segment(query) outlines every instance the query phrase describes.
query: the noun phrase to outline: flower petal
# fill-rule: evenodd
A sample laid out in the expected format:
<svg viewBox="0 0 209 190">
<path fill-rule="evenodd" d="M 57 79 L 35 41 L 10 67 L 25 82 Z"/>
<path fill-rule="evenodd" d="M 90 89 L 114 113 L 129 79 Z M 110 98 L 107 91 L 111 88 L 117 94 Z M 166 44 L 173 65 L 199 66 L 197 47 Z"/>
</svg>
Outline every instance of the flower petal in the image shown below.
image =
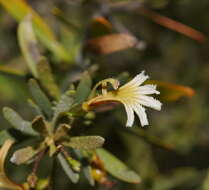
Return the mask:
<svg viewBox="0 0 209 190">
<path fill-rule="evenodd" d="M 127 120 L 126 125 L 127 127 L 131 127 L 133 125 L 134 119 L 134 112 L 132 108 L 130 107 L 131 106 L 125 103 L 122 104 L 124 104 L 127 115 Z"/>
<path fill-rule="evenodd" d="M 138 103 L 144 106 L 146 106 L 157 110 L 161 110 L 162 103 L 159 101 L 150 96 L 142 95 L 141 94 L 138 100 Z"/>
<path fill-rule="evenodd" d="M 139 86 L 138 88 L 138 92 L 141 94 L 147 95 L 150 94 L 160 94 L 160 92 L 156 90 L 156 85 L 154 85 L 148 84 L 150 85 Z"/>
<path fill-rule="evenodd" d="M 134 110 L 138 116 L 140 120 L 142 126 L 148 125 L 149 124 L 148 121 L 147 116 L 145 110 L 146 109 L 139 104 L 135 104 L 133 107 Z"/>
<path fill-rule="evenodd" d="M 142 84 L 143 82 L 149 78 L 149 76 L 144 74 L 144 71 L 141 72 L 141 73 L 137 75 L 130 81 L 121 87 L 120 88 L 120 89 L 127 88 L 129 86 L 138 86 Z"/>
</svg>

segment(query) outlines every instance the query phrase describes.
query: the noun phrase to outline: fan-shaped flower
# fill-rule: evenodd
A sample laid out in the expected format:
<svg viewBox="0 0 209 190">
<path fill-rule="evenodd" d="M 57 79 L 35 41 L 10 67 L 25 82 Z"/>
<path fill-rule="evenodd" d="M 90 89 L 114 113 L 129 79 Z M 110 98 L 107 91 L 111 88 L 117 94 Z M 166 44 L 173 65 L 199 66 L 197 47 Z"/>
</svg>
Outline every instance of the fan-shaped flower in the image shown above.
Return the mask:
<svg viewBox="0 0 209 190">
<path fill-rule="evenodd" d="M 120 87 L 118 87 L 120 82 L 114 79 L 107 79 L 102 82 L 101 80 L 101 82 L 96 85 L 96 89 L 99 85 L 98 84 L 103 84 L 106 88 L 106 82 L 110 82 L 113 86 L 114 90 L 110 91 L 106 91 L 105 87 L 102 91 L 102 94 L 101 94 L 89 99 L 86 103 L 85 101 L 83 105 L 84 110 L 89 110 L 99 104 L 102 104 L 108 102 L 114 102 L 114 101 L 122 103 L 124 105 L 127 115 L 127 119 L 126 126 L 130 127 L 131 126 L 133 125 L 134 119 L 134 112 L 137 114 L 140 120 L 142 126 L 148 125 L 148 121 L 144 106 L 153 108 L 153 109 L 157 110 L 161 110 L 161 102 L 157 100 L 150 96 L 148 95 L 155 94 L 159 94 L 160 92 L 156 90 L 156 85 L 147 84 L 147 85 L 140 86 L 143 82 L 149 78 L 148 76 L 144 74 L 144 71 L 139 74 L 135 76 L 132 80 Z"/>
</svg>

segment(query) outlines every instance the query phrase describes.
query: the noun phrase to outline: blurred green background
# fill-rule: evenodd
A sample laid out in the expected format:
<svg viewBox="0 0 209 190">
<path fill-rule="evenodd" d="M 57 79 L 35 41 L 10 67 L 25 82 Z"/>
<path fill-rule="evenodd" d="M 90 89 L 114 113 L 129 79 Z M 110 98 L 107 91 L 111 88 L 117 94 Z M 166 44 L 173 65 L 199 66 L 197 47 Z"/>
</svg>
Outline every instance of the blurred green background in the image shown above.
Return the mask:
<svg viewBox="0 0 209 190">
<path fill-rule="evenodd" d="M 94 82 L 110 77 L 132 77 L 144 70 L 152 79 L 192 87 L 196 94 L 192 97 L 183 97 L 173 101 L 163 101 L 162 111 L 158 112 L 148 109 L 149 126 L 142 128 L 137 120 L 133 128 L 129 129 L 125 128 L 125 111 L 120 107 L 108 112 L 98 113 L 96 119 L 89 125 L 83 125 L 82 134 L 102 135 L 106 140 L 104 146 L 138 173 L 142 179 L 141 184 L 129 184 L 118 181 L 110 176 L 116 183 L 113 189 L 129 190 L 209 190 L 209 128 L 208 124 L 209 120 L 209 52 L 209 44 L 207 39 L 209 31 L 209 0 L 145 0 L 140 2 L 151 10 L 180 22 L 197 30 L 206 35 L 206 40 L 202 43 L 155 23 L 150 19 L 139 14 L 139 10 L 131 8 L 124 11 L 121 7 L 116 11 L 111 11 L 110 6 L 114 4 L 118 6 L 122 3 L 130 3 L 126 1 L 108 1 L 54 0 L 36 1 L 28 0 L 27 2 L 33 9 L 37 11 L 54 32 L 60 42 L 67 50 L 74 65 L 58 59 L 40 44 L 40 50 L 49 58 L 57 82 L 62 90 L 82 72 L 93 65 L 98 67 L 93 76 Z M 0 107 L 9 106 L 21 114 L 24 118 L 30 120 L 35 115 L 26 100 L 30 97 L 27 87 L 27 79 L 31 76 L 27 71 L 27 65 L 21 54 L 17 39 L 17 23 L 7 11 L 1 7 L 0 12 L 0 65 L 17 70 L 19 74 L 14 74 L 6 71 L 0 67 Z M 102 35 L 103 29 L 97 33 L 92 28 L 92 20 L 97 16 L 103 16 L 112 23 L 112 32 L 128 31 L 144 43 L 144 48 L 130 48 L 110 54 L 103 55 L 86 51 L 83 47 L 86 40 L 94 36 Z M 79 183 L 74 186 L 67 178 L 62 170 L 58 166 L 55 178 L 55 189 L 107 189 L 102 186 L 91 187 L 84 178 Z M 30 170 L 30 166 L 16 166 L 10 163 L 8 167 L 9 174 L 14 180 L 22 182 Z M 0 113 L 1 130 L 10 127 Z M 46 175 L 45 167 L 40 169 L 40 176 Z M 21 142 L 23 138 L 18 132 L 16 136 Z M 49 157 L 44 160 L 48 162 Z"/>
</svg>

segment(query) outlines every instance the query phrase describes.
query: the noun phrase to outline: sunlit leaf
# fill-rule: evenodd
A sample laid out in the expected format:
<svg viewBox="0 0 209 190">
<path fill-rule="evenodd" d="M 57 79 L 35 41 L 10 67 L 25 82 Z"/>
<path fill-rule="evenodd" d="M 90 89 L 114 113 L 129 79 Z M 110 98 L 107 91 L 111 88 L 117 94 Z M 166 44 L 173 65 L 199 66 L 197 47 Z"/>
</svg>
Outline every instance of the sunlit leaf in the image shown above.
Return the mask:
<svg viewBox="0 0 209 190">
<path fill-rule="evenodd" d="M 58 148 L 55 144 L 54 139 L 53 141 L 53 137 L 47 137 L 45 140 L 46 143 L 49 148 L 49 156 L 51 157 L 57 152 Z"/>
<path fill-rule="evenodd" d="M 100 149 L 96 149 L 96 153 L 97 153 L 99 157 L 102 161 L 104 165 L 104 167 L 110 174 L 119 179 L 126 182 L 133 183 L 140 183 L 141 180 L 139 176 L 133 171 L 128 168 L 123 162 L 118 159 L 113 155 L 106 150 L 101 148 Z"/>
<path fill-rule="evenodd" d="M 24 77 L 26 73 L 25 71 L 17 69 L 13 67 L 11 67 L 7 65 L 0 65 L 0 72 L 1 74 L 5 74 L 9 76 L 11 76 Z"/>
<path fill-rule="evenodd" d="M 129 34 L 124 34 L 120 33 L 122 34 L 111 34 L 100 37 L 95 38 L 91 39 L 86 42 L 86 49 L 89 51 L 96 52 L 94 53 L 101 54 L 108 54 L 126 49 L 135 47 L 137 44 L 138 43 L 137 39 Z"/>
<path fill-rule="evenodd" d="M 6 120 L 16 129 L 20 131 L 25 134 L 34 136 L 38 135 L 38 133 L 32 129 L 31 123 L 28 121 L 23 120 L 19 114 L 12 109 L 8 107 L 4 107 L 3 110 L 3 114 Z"/>
<path fill-rule="evenodd" d="M 65 142 L 64 145 L 69 146 L 76 149 L 95 149 L 101 147 L 104 143 L 105 139 L 99 136 L 81 136 L 77 137 L 71 137 L 69 142 Z"/>
<path fill-rule="evenodd" d="M 16 151 L 15 151 L 10 159 L 11 162 L 18 165 L 25 163 L 34 157 L 37 153 L 37 151 L 36 151 L 30 146 L 23 148 Z"/>
<path fill-rule="evenodd" d="M 0 150 L 0 188 L 2 188 L 14 190 L 27 190 L 21 185 L 17 184 L 9 179 L 6 174 L 5 172 L 5 168 L 4 167 L 6 158 L 9 150 L 14 142 L 15 141 L 9 140 L 5 141 L 5 142 Z"/>
<path fill-rule="evenodd" d="M 50 183 L 50 179 L 48 178 L 44 179 L 38 179 L 36 186 L 36 190 L 42 190 L 46 189 L 49 185 Z"/>
<path fill-rule="evenodd" d="M 56 130 L 54 137 L 55 142 L 56 141 L 61 139 L 62 138 L 66 137 L 69 130 L 70 130 L 71 126 L 66 124 L 60 124 Z"/>
<path fill-rule="evenodd" d="M 63 47 L 56 39 L 54 34 L 48 26 L 40 16 L 28 5 L 26 1 L 22 0 L 0 0 L 0 4 L 18 21 L 20 22 L 26 15 L 31 14 L 32 16 L 32 21 L 34 29 L 34 30 L 36 34 L 40 40 L 47 48 L 53 52 L 55 56 L 62 60 L 67 61 L 71 61 L 66 50 Z"/>
<path fill-rule="evenodd" d="M 51 68 L 46 58 L 42 56 L 38 63 L 37 67 L 39 79 L 43 87 L 46 89 L 50 96 L 56 99 L 60 96 L 59 88 L 58 87 L 56 83 L 52 73 Z"/>
<path fill-rule="evenodd" d="M 79 179 L 79 174 L 73 171 L 67 160 L 65 158 L 60 152 L 58 155 L 58 159 L 62 167 L 66 174 L 73 183 L 77 183 Z"/>
<path fill-rule="evenodd" d="M 49 118 L 51 117 L 53 112 L 52 108 L 51 103 L 48 98 L 40 88 L 38 84 L 34 79 L 30 79 L 29 82 L 29 88 L 32 95 L 35 101 L 41 109 L 45 115 L 46 114 Z"/>
<path fill-rule="evenodd" d="M 37 64 L 40 58 L 40 53 L 38 49 L 38 45 L 36 40 L 35 33 L 34 35 L 31 19 L 31 15 L 27 15 L 20 23 L 18 29 L 18 38 L 20 47 L 23 55 L 27 63 L 30 70 L 35 77 L 38 77 L 37 66 Z"/>
<path fill-rule="evenodd" d="M 185 86 L 175 84 L 159 81 L 153 81 L 149 80 L 151 81 L 145 82 L 151 84 L 156 84 L 157 86 L 157 88 L 160 92 L 160 96 L 158 97 L 162 100 L 167 101 L 173 101 L 177 100 L 182 97 L 192 97 L 195 93 L 195 92 L 192 88 Z"/>
<path fill-rule="evenodd" d="M 67 159 L 67 160 L 70 165 L 75 172 L 80 172 L 81 167 L 81 163 L 77 160 L 74 159 L 70 156 L 69 156 L 65 158 Z"/>
<path fill-rule="evenodd" d="M 79 84 L 76 90 L 75 99 L 74 105 L 75 104 L 79 104 L 83 102 L 89 95 L 91 90 L 92 81 L 88 72 L 84 72 L 82 76 Z"/>
</svg>

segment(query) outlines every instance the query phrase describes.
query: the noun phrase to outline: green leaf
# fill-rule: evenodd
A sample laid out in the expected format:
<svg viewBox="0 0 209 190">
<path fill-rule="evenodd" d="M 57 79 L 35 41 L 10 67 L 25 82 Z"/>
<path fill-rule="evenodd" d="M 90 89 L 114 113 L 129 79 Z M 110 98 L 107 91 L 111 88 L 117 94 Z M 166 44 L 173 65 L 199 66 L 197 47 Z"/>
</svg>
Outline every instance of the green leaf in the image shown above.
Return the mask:
<svg viewBox="0 0 209 190">
<path fill-rule="evenodd" d="M 69 142 L 65 142 L 64 144 L 65 146 L 69 146 L 76 149 L 95 149 L 101 147 L 104 143 L 105 139 L 99 136 L 80 136 L 78 137 L 74 137 L 70 138 L 70 141 Z"/>
<path fill-rule="evenodd" d="M 67 160 L 72 168 L 75 172 L 80 172 L 81 167 L 81 163 L 77 160 L 73 159 L 73 158 L 69 156 L 68 155 Z"/>
<path fill-rule="evenodd" d="M 0 65 L 0 73 L 3 74 L 4 74 L 11 77 L 15 77 L 19 79 L 24 78 L 26 74 L 26 73 L 22 68 L 21 70 L 16 68 L 14 68 L 13 64 L 12 66 L 4 65 Z"/>
<path fill-rule="evenodd" d="M 40 53 L 38 49 L 38 45 L 36 40 L 35 33 L 34 35 L 31 19 L 31 15 L 27 15 L 20 23 L 18 29 L 18 39 L 21 50 L 24 57 L 32 74 L 37 78 L 38 76 L 37 68 L 36 67 L 38 62 L 40 58 Z"/>
<path fill-rule="evenodd" d="M 141 181 L 140 177 L 133 171 L 128 168 L 123 162 L 118 159 L 113 155 L 111 153 L 104 149 L 100 148 L 101 149 L 96 149 L 96 153 L 97 153 L 99 157 L 102 161 L 104 165 L 104 167 L 110 174 L 119 179 L 126 182 L 131 183 L 140 183 Z"/>
<path fill-rule="evenodd" d="M 58 98 L 60 95 L 59 89 L 56 83 L 55 82 L 51 69 L 51 68 L 46 58 L 42 56 L 38 63 L 37 67 L 39 79 L 42 85 L 47 91 L 50 96 L 56 99 L 58 99 Z"/>
<path fill-rule="evenodd" d="M 4 144 L 4 142 L 8 139 L 15 141 L 13 137 L 11 136 L 7 130 L 4 130 L 0 132 L 0 146 Z"/>
<path fill-rule="evenodd" d="M 25 163 L 34 157 L 37 153 L 37 151 L 35 151 L 31 146 L 27 146 L 29 147 L 22 148 L 14 152 L 10 160 L 13 163 L 19 165 Z"/>
<path fill-rule="evenodd" d="M 38 106 L 32 99 L 28 99 L 27 101 L 30 107 L 31 106 L 33 108 L 37 115 L 41 115 L 42 113 L 42 112 Z"/>
<path fill-rule="evenodd" d="M 50 184 L 50 179 L 52 178 L 47 177 L 49 178 L 39 178 L 36 185 L 36 190 L 42 190 L 47 189 L 47 188 Z"/>
<path fill-rule="evenodd" d="M 29 88 L 32 95 L 35 101 L 41 109 L 42 110 L 44 114 L 46 114 L 49 119 L 52 115 L 53 111 L 51 105 L 51 103 L 48 98 L 43 92 L 40 88 L 38 84 L 34 79 L 30 79 L 29 82 Z"/>
<path fill-rule="evenodd" d="M 81 53 L 83 40 L 84 38 L 83 31 L 85 30 L 83 27 L 79 26 L 77 22 L 75 23 L 74 24 L 74 20 L 70 20 L 73 18 L 69 18 L 63 11 L 56 7 L 56 8 L 53 9 L 53 13 L 59 21 L 63 23 L 64 24 L 60 26 L 60 39 L 64 47 L 68 50 L 68 54 L 72 61 L 76 62 L 79 55 Z"/>
<path fill-rule="evenodd" d="M 3 110 L 3 114 L 6 120 L 16 129 L 28 135 L 37 136 L 38 134 L 37 132 L 33 130 L 30 122 L 28 121 L 23 120 L 19 115 L 19 114 L 12 109 L 8 107 L 4 107 Z"/>
<path fill-rule="evenodd" d="M 65 158 L 60 152 L 57 157 L 63 169 L 69 178 L 73 183 L 77 183 L 79 179 L 79 174 L 73 171 L 68 162 Z"/>
<path fill-rule="evenodd" d="M 76 91 L 75 100 L 74 104 L 81 104 L 89 95 L 91 91 L 91 89 L 92 81 L 90 76 L 88 72 L 84 72 Z"/>
<path fill-rule="evenodd" d="M 63 94 L 58 102 L 54 108 L 54 114 L 52 122 L 55 126 L 55 124 L 56 122 L 59 117 L 69 111 L 74 101 L 73 97 L 67 92 L 68 93 Z"/>
<path fill-rule="evenodd" d="M 83 38 L 80 32 L 76 31 L 71 28 L 63 26 L 61 29 L 61 40 L 63 45 L 68 51 L 72 61 L 76 62 L 76 60 L 78 57 L 82 47 L 82 40 Z"/>
<path fill-rule="evenodd" d="M 24 17 L 29 14 L 33 15 L 32 16 L 32 21 L 35 33 L 39 39 L 48 49 L 52 51 L 55 56 L 61 60 L 66 61 L 71 61 L 69 56 L 67 52 L 63 46 L 57 41 L 55 36 L 54 34 L 49 27 L 39 15 L 23 0 L 0 0 L 0 3 L 17 21 L 21 22 Z"/>
<path fill-rule="evenodd" d="M 90 170 L 92 170 L 91 166 L 85 166 L 83 169 L 85 177 L 86 177 L 90 185 L 93 186 L 95 185 L 95 181 L 92 175 L 92 171 Z"/>
</svg>

